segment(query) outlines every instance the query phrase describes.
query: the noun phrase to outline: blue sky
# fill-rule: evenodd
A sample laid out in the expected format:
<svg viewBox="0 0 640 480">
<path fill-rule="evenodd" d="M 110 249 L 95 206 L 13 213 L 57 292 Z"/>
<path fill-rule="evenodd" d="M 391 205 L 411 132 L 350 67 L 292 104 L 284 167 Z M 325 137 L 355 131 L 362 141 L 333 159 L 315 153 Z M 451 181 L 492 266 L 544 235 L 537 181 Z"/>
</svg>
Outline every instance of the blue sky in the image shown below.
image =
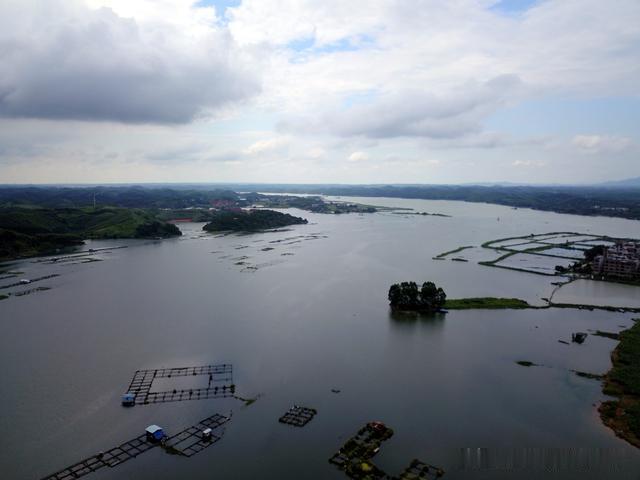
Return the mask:
<svg viewBox="0 0 640 480">
<path fill-rule="evenodd" d="M 632 136 L 636 138 L 640 138 L 640 98 L 618 97 L 586 99 L 573 99 L 549 97 L 542 99 L 525 101 L 514 106 L 505 108 L 489 117 L 486 124 L 488 128 L 512 133 L 516 135 L 572 135 L 587 132 Z"/>
<path fill-rule="evenodd" d="M 503 0 L 495 4 L 492 8 L 493 10 L 503 12 L 503 13 L 514 14 L 521 13 L 527 10 L 536 4 L 538 2 L 535 0 Z"/>
</svg>

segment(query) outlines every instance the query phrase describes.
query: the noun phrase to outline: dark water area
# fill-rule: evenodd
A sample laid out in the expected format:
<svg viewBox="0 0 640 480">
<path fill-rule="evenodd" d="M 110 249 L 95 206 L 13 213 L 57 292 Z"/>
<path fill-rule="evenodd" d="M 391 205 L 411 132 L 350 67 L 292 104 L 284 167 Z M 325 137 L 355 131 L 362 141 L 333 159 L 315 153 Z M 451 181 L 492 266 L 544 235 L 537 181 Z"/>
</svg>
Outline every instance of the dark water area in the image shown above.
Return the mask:
<svg viewBox="0 0 640 480">
<path fill-rule="evenodd" d="M 452 218 L 388 214 L 332 216 L 289 211 L 310 221 L 283 231 L 246 235 L 215 236 L 200 231 L 202 224 L 182 224 L 184 237 L 161 241 L 90 241 L 83 249 L 128 245 L 125 249 L 95 252 L 96 262 L 59 264 L 26 260 L 10 265 L 28 279 L 59 272 L 60 276 L 36 283 L 52 289 L 0 301 L 0 368 L 2 383 L 0 430 L 0 463 L 3 479 L 36 479 L 141 434 L 147 425 L 157 423 L 171 434 L 215 413 L 234 413 L 221 441 L 190 459 L 171 456 L 156 449 L 115 468 L 105 468 L 86 478 L 189 479 L 225 478 L 334 479 L 347 478 L 326 460 L 367 421 L 382 420 L 396 431 L 373 461 L 390 474 L 398 474 L 414 457 L 443 467 L 451 479 L 518 478 L 640 478 L 640 454 L 601 424 L 595 407 L 603 398 L 600 382 L 578 377 L 571 370 L 604 373 L 610 368 L 609 354 L 617 343 L 607 338 L 589 336 L 583 345 L 558 343 L 570 339 L 572 332 L 596 329 L 616 332 L 631 325 L 633 314 L 562 309 L 485 311 L 460 311 L 420 318 L 390 314 L 386 297 L 389 284 L 405 280 L 434 280 L 452 297 L 481 296 L 519 297 L 538 304 L 554 290 L 549 277 L 486 267 L 471 262 L 434 261 L 432 257 L 444 251 L 497 238 L 555 231 L 566 231 L 640 237 L 640 223 L 628 220 L 572 216 L 467 203 L 375 198 L 362 202 L 450 214 Z M 136 370 L 211 364 L 232 362 L 238 394 L 259 399 L 248 407 L 236 399 L 212 399 L 122 408 L 119 401 Z M 319 414 L 300 430 L 276 421 L 293 403 L 315 408 Z M 542 366 L 526 368 L 514 363 L 526 359 Z"/>
</svg>

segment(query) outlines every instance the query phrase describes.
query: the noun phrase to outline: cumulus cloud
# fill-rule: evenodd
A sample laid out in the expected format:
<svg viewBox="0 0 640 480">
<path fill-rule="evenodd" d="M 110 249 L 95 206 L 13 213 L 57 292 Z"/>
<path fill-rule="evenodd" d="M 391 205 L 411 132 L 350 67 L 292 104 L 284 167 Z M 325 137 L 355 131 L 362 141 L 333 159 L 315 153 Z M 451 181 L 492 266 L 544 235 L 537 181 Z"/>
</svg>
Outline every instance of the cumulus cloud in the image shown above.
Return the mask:
<svg viewBox="0 0 640 480">
<path fill-rule="evenodd" d="M 370 138 L 423 137 L 438 139 L 462 137 L 481 130 L 481 121 L 505 102 L 506 96 L 514 93 L 521 85 L 519 78 L 512 75 L 502 75 L 481 84 L 469 82 L 443 94 L 434 94 L 426 90 L 410 89 L 382 94 L 362 105 L 358 105 L 345 109 L 326 112 L 318 118 L 301 118 L 285 121 L 281 124 L 282 128 L 305 133 L 330 133 L 341 136 L 361 136 Z"/>
<path fill-rule="evenodd" d="M 356 162 L 365 161 L 369 159 L 369 155 L 365 152 L 360 151 L 356 151 L 351 153 L 348 157 L 348 161 L 352 162 Z"/>
<path fill-rule="evenodd" d="M 172 23 L 159 21 L 149 22 L 123 17 L 106 7 L 92 9 L 77 0 L 6 0 L 0 3 L 0 115 L 6 117 L 95 120 L 109 120 L 128 123 L 186 123 L 215 109 L 246 98 L 258 91 L 258 83 L 234 58 L 234 45 L 229 33 L 213 24 L 207 27 L 197 20 L 184 31 Z"/>
<path fill-rule="evenodd" d="M 498 12 L 495 0 L 245 0 L 223 10 L 204 5 L 231 3 L 193 0 L 0 0 L 0 164 L 24 165 L 21 170 L 0 169 L 1 178 L 28 181 L 39 166 L 33 158 L 52 164 L 47 173 L 58 179 L 72 173 L 99 181 L 93 166 L 85 171 L 73 167 L 99 159 L 106 165 L 109 151 L 119 153 L 106 178 L 123 181 L 144 179 L 199 180 L 210 162 L 210 180 L 311 181 L 474 181 L 500 173 L 521 181 L 533 172 L 574 181 L 574 176 L 600 176 L 603 161 L 616 162 L 621 170 L 637 176 L 637 136 L 626 119 L 608 120 L 620 110 L 608 104 L 610 97 L 635 102 L 640 95 L 640 1 L 617 0 L 614 7 L 600 0 L 548 0 L 525 3 L 530 6 L 515 16 Z M 559 99 L 584 108 L 589 115 L 595 98 L 599 109 L 590 119 L 587 133 L 572 113 L 545 124 L 545 106 Z M 366 152 L 373 160 L 357 163 L 348 162 L 354 152 Z M 148 169 L 118 171 L 118 166 L 132 160 Z M 523 117 L 493 115 L 514 105 Z M 433 168 L 423 160 L 436 154 L 441 164 Z M 622 126 L 619 136 L 610 130 L 614 125 Z M 534 168 L 543 158 L 549 168 Z M 392 158 L 403 159 L 402 168 Z M 562 134 L 553 131 L 561 123 Z"/>
<path fill-rule="evenodd" d="M 250 155 L 262 154 L 262 153 L 280 150 L 286 147 L 290 142 L 289 138 L 285 137 L 276 137 L 272 138 L 258 141 L 249 146 L 246 150 L 246 153 Z"/>
</svg>

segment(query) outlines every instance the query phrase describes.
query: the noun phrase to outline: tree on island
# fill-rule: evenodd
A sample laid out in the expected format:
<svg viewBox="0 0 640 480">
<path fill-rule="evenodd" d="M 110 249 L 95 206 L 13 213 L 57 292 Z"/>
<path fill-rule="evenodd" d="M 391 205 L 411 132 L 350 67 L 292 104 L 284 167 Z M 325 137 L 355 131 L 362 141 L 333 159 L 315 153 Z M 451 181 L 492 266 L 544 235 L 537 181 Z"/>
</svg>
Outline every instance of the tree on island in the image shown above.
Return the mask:
<svg viewBox="0 0 640 480">
<path fill-rule="evenodd" d="M 424 282 L 421 288 L 414 282 L 401 282 L 403 283 L 391 285 L 388 295 L 391 307 L 404 310 L 435 311 L 439 310 L 444 306 L 446 299 L 446 295 L 443 289 L 437 286 L 432 282 Z"/>
</svg>

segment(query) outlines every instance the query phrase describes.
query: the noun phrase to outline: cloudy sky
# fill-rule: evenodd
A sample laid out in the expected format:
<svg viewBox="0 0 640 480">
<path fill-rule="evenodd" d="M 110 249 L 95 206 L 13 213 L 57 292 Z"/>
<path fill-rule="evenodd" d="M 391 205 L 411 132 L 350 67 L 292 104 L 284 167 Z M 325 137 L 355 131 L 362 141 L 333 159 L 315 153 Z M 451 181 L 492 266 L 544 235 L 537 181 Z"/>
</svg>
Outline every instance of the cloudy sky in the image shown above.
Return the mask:
<svg viewBox="0 0 640 480">
<path fill-rule="evenodd" d="M 640 1 L 629 0 L 279 0 L 1 0 L 0 5 L 0 183 L 212 182 L 363 183 L 452 183 L 502 181 L 541 183 L 580 183 L 640 176 Z"/>
</svg>

